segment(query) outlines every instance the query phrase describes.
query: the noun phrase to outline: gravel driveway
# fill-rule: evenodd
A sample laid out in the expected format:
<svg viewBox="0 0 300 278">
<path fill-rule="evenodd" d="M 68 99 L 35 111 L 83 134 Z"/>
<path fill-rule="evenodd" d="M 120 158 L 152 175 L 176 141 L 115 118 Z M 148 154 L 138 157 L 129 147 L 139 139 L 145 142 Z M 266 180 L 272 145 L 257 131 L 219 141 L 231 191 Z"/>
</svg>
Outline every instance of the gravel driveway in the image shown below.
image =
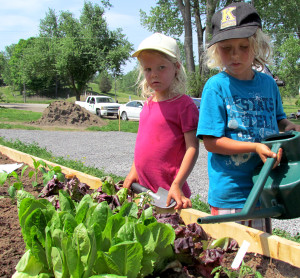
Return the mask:
<svg viewBox="0 0 300 278">
<path fill-rule="evenodd" d="M 55 156 L 60 156 L 69 159 L 83 161 L 85 165 L 101 169 L 108 173 L 112 173 L 116 175 L 125 177 L 128 173 L 132 164 L 136 134 L 123 132 L 77 132 L 55 131 L 0 129 L 0 136 L 8 140 L 12 139 L 13 141 L 17 139 L 25 143 L 31 143 L 36 142 L 40 147 L 44 147 Z M 207 201 L 208 182 L 207 171 L 207 153 L 203 145 L 204 144 L 200 144 L 200 150 L 198 159 L 194 169 L 188 179 L 189 184 L 192 192 L 192 197 L 195 197 L 198 193 L 203 201 Z M 300 218 L 290 220 L 272 220 L 273 228 L 278 228 L 287 231 L 293 235 L 300 233 Z"/>
</svg>

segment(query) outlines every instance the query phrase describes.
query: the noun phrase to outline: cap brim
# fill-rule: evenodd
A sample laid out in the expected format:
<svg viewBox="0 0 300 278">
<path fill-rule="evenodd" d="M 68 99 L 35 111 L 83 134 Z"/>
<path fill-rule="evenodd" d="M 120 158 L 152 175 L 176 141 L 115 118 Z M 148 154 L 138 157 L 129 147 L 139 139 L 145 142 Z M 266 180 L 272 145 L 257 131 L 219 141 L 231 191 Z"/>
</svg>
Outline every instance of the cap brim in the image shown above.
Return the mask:
<svg viewBox="0 0 300 278">
<path fill-rule="evenodd" d="M 259 27 L 260 26 L 255 26 L 251 25 L 253 26 L 245 26 L 243 27 L 226 30 L 219 33 L 214 36 L 213 37 L 208 46 L 209 47 L 218 42 L 230 39 L 243 38 L 247 38 L 255 34 L 255 33 Z"/>
<path fill-rule="evenodd" d="M 145 50 L 155 50 L 166 54 L 174 58 L 177 58 L 173 53 L 165 49 L 156 47 L 149 47 L 145 48 L 139 49 L 130 56 L 134 57 L 138 57 L 141 52 Z"/>
</svg>

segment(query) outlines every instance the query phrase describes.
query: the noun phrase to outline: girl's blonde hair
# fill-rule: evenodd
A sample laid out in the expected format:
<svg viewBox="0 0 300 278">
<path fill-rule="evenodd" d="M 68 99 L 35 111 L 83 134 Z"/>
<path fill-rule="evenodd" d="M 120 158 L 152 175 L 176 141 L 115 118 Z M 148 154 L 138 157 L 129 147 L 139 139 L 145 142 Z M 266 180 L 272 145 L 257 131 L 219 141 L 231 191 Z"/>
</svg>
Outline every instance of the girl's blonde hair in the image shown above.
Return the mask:
<svg viewBox="0 0 300 278">
<path fill-rule="evenodd" d="M 138 59 L 140 61 L 140 55 L 145 52 L 150 52 L 158 54 L 170 61 L 172 63 L 173 63 L 176 68 L 176 74 L 173 83 L 171 84 L 170 91 L 171 92 L 169 96 L 170 98 L 177 95 L 185 94 L 186 90 L 186 86 L 187 78 L 185 70 L 181 62 L 174 58 L 162 52 L 155 50 L 144 50 L 139 54 Z M 144 70 L 140 62 L 139 72 L 137 83 L 138 84 L 138 88 L 141 92 L 141 96 L 147 99 L 148 98 L 154 94 L 154 92 L 149 85 L 144 77 Z M 179 68 L 178 69 L 177 63 L 179 64 Z"/>
<path fill-rule="evenodd" d="M 254 55 L 254 59 L 252 64 L 257 68 L 263 69 L 265 64 L 269 64 L 271 62 L 272 54 L 272 48 L 269 36 L 262 32 L 262 31 L 259 27 L 255 34 L 248 38 L 250 43 L 250 48 L 252 52 L 253 50 Z M 223 70 L 224 66 L 221 61 L 220 56 L 218 52 L 217 43 L 207 49 L 205 56 L 206 63 L 209 68 L 219 68 L 220 71 Z"/>
</svg>

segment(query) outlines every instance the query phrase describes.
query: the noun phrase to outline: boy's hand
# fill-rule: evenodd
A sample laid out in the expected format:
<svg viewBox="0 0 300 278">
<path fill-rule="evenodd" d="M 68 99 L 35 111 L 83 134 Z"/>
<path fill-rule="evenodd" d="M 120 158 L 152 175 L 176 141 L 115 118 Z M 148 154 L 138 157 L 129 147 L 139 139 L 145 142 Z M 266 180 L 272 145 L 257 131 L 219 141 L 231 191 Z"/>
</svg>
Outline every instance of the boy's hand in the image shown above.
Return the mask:
<svg viewBox="0 0 300 278">
<path fill-rule="evenodd" d="M 281 160 L 282 156 L 282 148 L 279 149 L 277 154 L 271 151 L 269 147 L 264 144 L 258 143 L 256 147 L 256 152 L 260 157 L 264 164 L 266 162 L 267 158 L 276 158 L 276 161 L 273 167 L 273 169 L 277 167 L 279 164 Z"/>
<path fill-rule="evenodd" d="M 278 122 L 278 126 L 280 131 L 288 131 L 292 130 L 300 132 L 300 125 L 296 124 L 295 124 L 287 119 L 283 119 Z"/>
<path fill-rule="evenodd" d="M 169 206 L 172 198 L 173 199 L 176 201 L 176 206 L 173 208 L 176 209 L 188 208 L 192 207 L 192 204 L 190 199 L 184 196 L 184 195 L 180 188 L 171 186 L 170 190 L 169 191 L 167 199 L 166 206 Z"/>
<path fill-rule="evenodd" d="M 286 131 L 292 130 L 300 132 L 300 125 L 295 124 L 291 124 L 289 125 L 285 128 L 285 132 Z"/>
</svg>

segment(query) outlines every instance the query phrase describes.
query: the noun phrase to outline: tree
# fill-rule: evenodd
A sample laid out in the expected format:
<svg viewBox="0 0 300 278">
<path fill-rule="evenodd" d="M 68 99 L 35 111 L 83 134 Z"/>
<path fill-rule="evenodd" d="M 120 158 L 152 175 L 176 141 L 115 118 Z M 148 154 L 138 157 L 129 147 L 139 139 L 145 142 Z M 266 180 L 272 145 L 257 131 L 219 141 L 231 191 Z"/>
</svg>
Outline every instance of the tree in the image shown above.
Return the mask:
<svg viewBox="0 0 300 278">
<path fill-rule="evenodd" d="M 184 25 L 184 44 L 186 59 L 186 63 L 187 71 L 190 72 L 195 72 L 195 66 L 193 54 L 193 39 L 192 26 L 191 11 L 191 7 L 190 0 L 186 0 L 182 1 L 183 0 L 177 0 L 177 4 L 182 16 Z"/>
<path fill-rule="evenodd" d="M 2 63 L 7 69 L 2 74 L 8 84 L 14 85 L 21 90 L 25 87 L 36 92 L 55 86 L 55 97 L 60 83 L 65 83 L 74 91 L 77 101 L 86 88 L 88 83 L 94 76 L 97 72 L 108 71 L 112 71 L 115 76 L 121 74 L 121 69 L 130 55 L 129 53 L 133 50 L 132 45 L 127 40 L 121 29 L 114 31 L 109 31 L 104 15 L 104 9 L 97 5 L 89 2 L 85 2 L 79 19 L 74 18 L 70 12 L 61 11 L 58 17 L 54 10 L 50 9 L 45 18 L 40 21 L 40 36 L 26 40 L 20 40 L 18 44 L 7 48 L 5 55 L 5 59 L 6 63 Z M 105 8 L 110 6 L 109 1 L 101 0 Z"/>
<path fill-rule="evenodd" d="M 108 72 L 102 72 L 99 77 L 99 88 L 101 93 L 108 93 L 112 88 L 112 82 L 108 74 L 106 73 Z"/>
<path fill-rule="evenodd" d="M 86 88 L 87 84 L 93 77 L 96 73 L 104 70 L 111 69 L 119 73 L 121 72 L 121 67 L 129 57 L 129 54 L 132 49 L 132 45 L 126 40 L 120 29 L 113 31 L 109 31 L 104 16 L 104 9 L 97 5 L 89 2 L 86 2 L 79 20 L 74 18 L 72 14 L 68 12 L 61 12 L 58 18 L 54 11 L 50 10 L 40 25 L 40 36 L 43 37 L 51 38 L 55 49 L 55 67 L 58 74 L 66 79 L 75 93 L 77 101 Z"/>
<path fill-rule="evenodd" d="M 281 93 L 286 96 L 294 96 L 298 95 L 298 91 L 300 87 L 300 82 L 299 78 L 300 74 L 300 63 L 299 59 L 300 55 L 300 48 L 299 39 L 295 38 L 294 36 L 290 35 L 290 37 L 278 48 L 278 52 L 282 60 L 277 71 L 278 75 L 281 79 L 285 81 L 285 87 L 281 88 Z"/>
<path fill-rule="evenodd" d="M 3 74 L 5 70 L 6 66 L 6 58 L 3 52 L 0 52 L 0 86 L 3 86 L 4 84 L 3 78 Z"/>
<path fill-rule="evenodd" d="M 126 38 L 121 29 L 110 31 L 104 17 L 104 8 L 85 1 L 80 18 L 76 18 L 69 12 L 62 11 L 58 15 L 50 8 L 44 19 L 40 20 L 40 33 L 38 37 L 27 39 L 29 40 L 20 40 L 18 44 L 7 47 L 0 62 L 1 66 L 6 66 L 1 71 L 1 76 L 5 79 L 6 83 L 12 85 L 22 91 L 26 84 L 26 88 L 37 93 L 47 90 L 55 88 L 55 97 L 57 97 L 59 88 L 61 84 L 65 84 L 73 90 L 77 100 L 79 100 L 81 95 L 85 90 L 89 81 L 98 73 L 105 71 L 110 73 L 116 78 L 122 74 L 122 67 L 130 57 L 130 53 L 133 49 L 132 45 Z M 111 5 L 108 0 L 100 0 L 104 7 L 110 7 Z"/>
<path fill-rule="evenodd" d="M 7 84 L 12 85 L 21 92 L 23 90 L 24 86 L 26 83 L 26 77 L 27 65 L 24 59 L 24 53 L 27 48 L 29 48 L 33 41 L 33 38 L 29 38 L 31 39 L 25 40 L 22 39 L 16 44 L 6 48 L 7 65 L 6 63 L 7 68 L 3 75 L 4 81 Z"/>
<path fill-rule="evenodd" d="M 255 0 L 254 4 L 263 21 L 263 29 L 268 32 L 272 39 L 274 46 L 274 62 L 271 67 L 275 74 L 285 81 L 286 86 L 280 90 L 285 96 L 294 96 L 297 94 L 299 87 L 299 68 L 300 59 L 299 61 L 300 53 L 300 18 L 299 1 L 294 0 L 290 1 L 284 1 L 274 0 L 270 1 L 264 0 Z"/>
</svg>

